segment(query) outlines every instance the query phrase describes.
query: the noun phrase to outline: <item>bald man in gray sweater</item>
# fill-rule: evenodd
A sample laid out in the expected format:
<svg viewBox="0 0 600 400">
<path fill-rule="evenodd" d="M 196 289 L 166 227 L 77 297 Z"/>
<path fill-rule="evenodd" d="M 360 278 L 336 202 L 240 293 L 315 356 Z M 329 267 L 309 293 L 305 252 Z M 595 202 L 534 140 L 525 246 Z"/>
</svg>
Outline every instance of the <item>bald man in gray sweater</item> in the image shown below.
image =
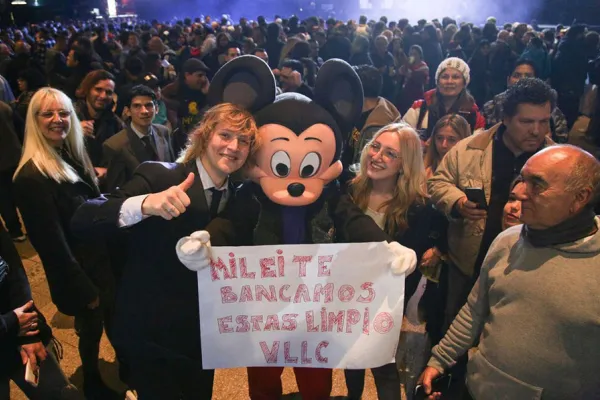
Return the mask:
<svg viewBox="0 0 600 400">
<path fill-rule="evenodd" d="M 508 229 L 499 235 L 490 248 L 481 270 L 481 274 L 467 301 L 444 338 L 433 350 L 428 366 L 420 378 L 430 399 L 442 398 L 439 392 L 432 393 L 431 383 L 480 340 L 478 350 L 469 360 L 467 377 L 468 395 L 476 400 L 530 400 L 600 399 L 600 231 L 600 218 L 595 216 L 593 207 L 600 197 L 600 162 L 583 150 L 567 145 L 549 147 L 534 156 L 525 164 L 515 190 L 522 205 L 521 225 Z"/>
</svg>

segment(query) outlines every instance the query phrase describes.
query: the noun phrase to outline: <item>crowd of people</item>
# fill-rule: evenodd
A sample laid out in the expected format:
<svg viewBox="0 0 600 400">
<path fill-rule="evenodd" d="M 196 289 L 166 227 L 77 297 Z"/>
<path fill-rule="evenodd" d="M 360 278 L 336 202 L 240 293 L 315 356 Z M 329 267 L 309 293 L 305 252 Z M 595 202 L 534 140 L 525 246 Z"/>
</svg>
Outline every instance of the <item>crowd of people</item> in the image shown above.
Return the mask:
<svg viewBox="0 0 600 400">
<path fill-rule="evenodd" d="M 211 228 L 211 221 L 226 218 L 260 144 L 259 131 L 266 117 L 257 118 L 249 107 L 216 100 L 211 87 L 221 84 L 229 62 L 245 54 L 257 57 L 276 77 L 275 91 L 317 100 L 317 74 L 329 59 L 350 64 L 362 87 L 362 107 L 351 126 L 340 125 L 343 142 L 339 150 L 342 168 L 334 197 L 346 207 L 354 207 L 377 224 L 356 237 L 339 215 L 333 218 L 337 242 L 393 240 L 415 252 L 418 268 L 406 277 L 406 302 L 426 282 L 419 313 L 431 342 L 431 358 L 420 379 L 429 398 L 468 399 L 576 399 L 600 397 L 599 361 L 594 351 L 600 344 L 597 267 L 600 263 L 600 220 L 596 215 L 600 198 L 600 166 L 597 155 L 567 144 L 578 119 L 588 119 L 586 138 L 600 146 L 600 103 L 595 98 L 600 79 L 600 34 L 581 25 L 542 30 L 522 23 L 500 25 L 490 17 L 482 27 L 445 18 L 441 21 L 370 20 L 363 16 L 356 22 L 321 18 L 228 21 L 199 18 L 168 22 L 125 21 L 105 24 L 80 21 L 4 28 L 0 33 L 0 214 L 7 230 L 0 232 L 0 359 L 0 397 L 7 396 L 11 379 L 31 398 L 123 399 L 101 377 L 97 361 L 101 336 L 106 331 L 120 363 L 120 379 L 141 399 L 211 399 L 214 371 L 202 369 L 197 286 L 176 255 L 175 242 L 192 232 Z M 54 304 L 60 312 L 74 317 L 84 382 L 81 394 L 60 371 L 60 349 L 47 322 L 31 301 L 31 290 L 13 243 L 29 240 L 41 258 Z M 402 380 L 395 363 L 372 369 L 379 399 L 400 399 Z M 305 400 L 329 399 L 332 378 L 306 374 L 299 388 Z M 279 399 L 281 384 L 261 393 L 257 382 L 266 379 L 263 369 L 249 369 L 251 399 Z M 348 400 L 362 398 L 365 370 L 346 370 Z M 40 366 L 42 379 L 36 388 L 23 379 L 26 368 Z M 236 245 L 238 241 L 211 233 L 213 245 Z M 437 378 L 450 372 L 451 385 L 443 390 L 435 384 Z M 261 76 L 258 85 L 271 84 Z"/>
</svg>

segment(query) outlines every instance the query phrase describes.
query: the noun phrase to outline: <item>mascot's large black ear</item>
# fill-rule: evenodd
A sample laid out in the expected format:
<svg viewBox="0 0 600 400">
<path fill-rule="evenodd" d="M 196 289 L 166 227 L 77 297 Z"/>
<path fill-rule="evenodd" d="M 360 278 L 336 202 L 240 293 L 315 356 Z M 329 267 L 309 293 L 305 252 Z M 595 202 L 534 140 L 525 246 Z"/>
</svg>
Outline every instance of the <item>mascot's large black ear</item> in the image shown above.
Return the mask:
<svg viewBox="0 0 600 400">
<path fill-rule="evenodd" d="M 244 55 L 228 62 L 222 67 L 218 71 L 211 81 L 208 96 L 208 104 L 212 106 L 226 102 L 238 105 L 253 113 L 261 109 L 274 101 L 276 93 L 276 87 L 275 78 L 269 66 L 261 59 L 252 55 Z"/>
<path fill-rule="evenodd" d="M 322 65 L 318 73 L 314 90 L 314 101 L 323 107 L 333 115 L 343 133 L 347 134 L 352 131 L 355 123 L 362 113 L 363 101 L 363 90 L 361 81 L 354 69 L 346 62 L 340 59 L 330 59 Z"/>
</svg>

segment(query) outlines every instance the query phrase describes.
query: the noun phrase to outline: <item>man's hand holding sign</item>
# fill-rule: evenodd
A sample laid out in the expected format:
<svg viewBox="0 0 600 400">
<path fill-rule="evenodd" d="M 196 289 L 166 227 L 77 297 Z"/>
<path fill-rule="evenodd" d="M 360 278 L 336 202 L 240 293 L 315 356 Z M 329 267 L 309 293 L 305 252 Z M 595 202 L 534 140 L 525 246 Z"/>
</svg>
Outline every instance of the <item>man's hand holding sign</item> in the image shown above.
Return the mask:
<svg viewBox="0 0 600 400">
<path fill-rule="evenodd" d="M 211 248 L 209 232 L 201 231 L 179 240 L 176 250 L 181 262 L 198 274 L 204 368 L 226 368 L 240 366 L 283 366 L 339 368 L 365 368 L 379 366 L 393 361 L 401 327 L 404 295 L 404 276 L 413 271 L 416 265 L 416 256 L 413 251 L 397 243 L 293 245 Z"/>
</svg>

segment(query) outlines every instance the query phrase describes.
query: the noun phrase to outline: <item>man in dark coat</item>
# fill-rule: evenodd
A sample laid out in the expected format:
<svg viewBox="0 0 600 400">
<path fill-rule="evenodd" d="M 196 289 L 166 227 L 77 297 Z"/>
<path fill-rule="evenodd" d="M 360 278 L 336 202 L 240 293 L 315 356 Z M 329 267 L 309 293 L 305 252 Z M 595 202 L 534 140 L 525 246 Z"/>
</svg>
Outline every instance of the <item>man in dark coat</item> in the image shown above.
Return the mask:
<svg viewBox="0 0 600 400">
<path fill-rule="evenodd" d="M 86 140 L 86 148 L 97 174 L 101 181 L 101 188 L 106 172 L 106 167 L 102 163 L 103 158 L 102 153 L 103 149 L 102 145 L 108 139 L 124 128 L 123 122 L 113 111 L 114 102 L 113 97 L 115 86 L 115 79 L 112 74 L 104 70 L 96 70 L 87 74 L 77 90 L 77 96 L 80 100 L 76 104 L 76 109 Z"/>
<path fill-rule="evenodd" d="M 111 235 L 126 228 L 130 239 L 126 266 L 118 289 L 114 336 L 114 343 L 122 350 L 130 368 L 130 384 L 143 399 L 196 398 L 210 400 L 215 371 L 202 369 L 197 285 L 194 274 L 178 262 L 174 246 L 180 238 L 200 229 L 205 229 L 216 216 L 224 211 L 233 194 L 233 186 L 228 179 L 230 174 L 239 169 L 247 159 L 256 129 L 252 116 L 241 108 L 228 104 L 221 104 L 207 111 L 203 120 L 192 135 L 193 139 L 179 163 L 146 162 L 138 168 L 130 181 L 108 196 L 89 201 L 78 210 L 72 220 L 73 230 L 85 238 L 92 234 Z M 272 82 L 273 93 L 276 85 Z"/>
<path fill-rule="evenodd" d="M 107 174 L 105 180 L 105 190 L 111 192 L 122 186 L 131 179 L 136 168 L 142 163 L 148 161 L 175 162 L 175 156 L 171 145 L 169 133 L 166 127 L 152 123 L 153 119 L 156 114 L 157 99 L 154 91 L 146 86 L 140 85 L 132 88 L 128 95 L 128 99 L 124 101 L 125 111 L 131 118 L 125 129 L 119 132 L 103 143 L 103 163 L 107 168 Z"/>
<path fill-rule="evenodd" d="M 562 111 L 566 117 L 569 128 L 574 124 L 579 114 L 579 106 L 581 97 L 584 92 L 585 82 L 587 77 L 588 63 L 584 44 L 585 32 L 585 26 L 581 25 L 575 25 L 570 27 L 566 35 L 560 42 L 552 64 L 552 75 L 551 79 L 553 88 L 558 92 L 558 101 L 557 105 Z"/>
<path fill-rule="evenodd" d="M 18 138 L 13 122 L 13 113 L 11 107 L 5 103 L 0 102 L 0 215 L 4 221 L 12 239 L 16 241 L 24 241 L 25 239 L 17 213 L 12 190 L 12 179 L 21 155 L 21 144 Z"/>
</svg>

